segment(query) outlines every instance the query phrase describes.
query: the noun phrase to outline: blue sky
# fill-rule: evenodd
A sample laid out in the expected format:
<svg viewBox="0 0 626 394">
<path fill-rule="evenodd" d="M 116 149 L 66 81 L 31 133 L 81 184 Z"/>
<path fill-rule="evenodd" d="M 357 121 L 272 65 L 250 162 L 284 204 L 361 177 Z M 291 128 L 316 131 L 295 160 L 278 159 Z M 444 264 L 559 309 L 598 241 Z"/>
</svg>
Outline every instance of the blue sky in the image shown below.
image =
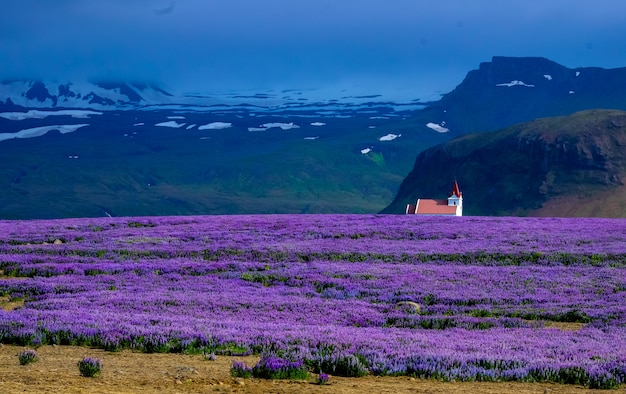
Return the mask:
<svg viewBox="0 0 626 394">
<path fill-rule="evenodd" d="M 626 2 L 621 0 L 548 0 L 543 2 L 524 0 L 153 0 L 0 0 L 0 78 L 40 78 L 67 81 L 90 78 L 154 81 L 179 92 L 206 92 L 236 90 L 345 87 L 373 93 L 395 91 L 425 99 L 450 90 L 460 83 L 467 72 L 493 56 L 543 56 L 569 67 L 594 66 L 609 68 L 626 66 Z"/>
</svg>

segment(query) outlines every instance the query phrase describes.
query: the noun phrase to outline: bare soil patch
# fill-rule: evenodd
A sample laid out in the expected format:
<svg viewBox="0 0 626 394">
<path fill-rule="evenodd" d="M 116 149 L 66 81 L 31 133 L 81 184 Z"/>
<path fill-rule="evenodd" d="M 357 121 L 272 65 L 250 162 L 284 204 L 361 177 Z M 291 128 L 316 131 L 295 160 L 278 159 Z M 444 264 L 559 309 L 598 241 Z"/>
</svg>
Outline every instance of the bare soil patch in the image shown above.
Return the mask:
<svg viewBox="0 0 626 394">
<path fill-rule="evenodd" d="M 24 305 L 24 301 L 23 300 L 19 301 L 11 300 L 10 296 L 0 296 L 0 308 L 6 311 L 11 311 L 18 308 L 23 306 Z"/>
<path fill-rule="evenodd" d="M 337 393 L 342 394 L 373 393 L 433 393 L 536 394 L 547 393 L 551 394 L 616 393 L 616 390 L 592 390 L 577 386 L 546 383 L 488 382 L 443 382 L 431 380 L 421 380 L 408 377 L 384 377 L 368 376 L 361 378 L 330 377 L 330 384 L 322 386 L 315 384 L 315 374 L 308 381 L 291 381 L 252 379 L 238 379 L 230 377 L 230 368 L 235 359 L 253 366 L 258 360 L 257 356 L 235 357 L 218 356 L 215 361 L 207 361 L 200 355 L 168 354 L 148 354 L 129 351 L 113 352 L 74 346 L 42 346 L 36 350 L 40 358 L 38 362 L 23 366 L 19 364 L 17 354 L 26 348 L 9 345 L 0 346 L 0 393 L 10 394 L 15 393 L 188 393 Z M 76 364 L 84 356 L 101 358 L 103 365 L 102 375 L 94 378 L 81 378 Z"/>
<path fill-rule="evenodd" d="M 554 322 L 548 321 L 544 323 L 548 327 L 554 327 L 560 329 L 564 331 L 578 331 L 582 329 L 585 325 L 585 323 L 569 322 Z"/>
</svg>

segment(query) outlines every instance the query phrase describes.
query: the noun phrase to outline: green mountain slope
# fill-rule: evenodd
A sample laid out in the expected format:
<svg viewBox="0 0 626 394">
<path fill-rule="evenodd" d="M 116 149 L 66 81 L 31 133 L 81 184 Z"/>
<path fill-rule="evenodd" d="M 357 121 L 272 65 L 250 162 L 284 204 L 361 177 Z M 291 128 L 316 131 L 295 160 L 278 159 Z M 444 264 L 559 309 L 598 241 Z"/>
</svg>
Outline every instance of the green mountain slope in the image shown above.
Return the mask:
<svg viewBox="0 0 626 394">
<path fill-rule="evenodd" d="M 493 132 L 469 134 L 423 151 L 418 156 L 413 169 L 402 183 L 395 199 L 383 212 L 390 213 L 403 213 L 406 205 L 418 198 L 445 198 L 452 180 L 457 179 L 464 195 L 464 215 L 533 215 L 626 217 L 626 206 L 619 202 L 625 194 L 623 181 L 626 177 L 626 112 L 614 110 L 589 110 L 562 117 L 545 118 Z"/>
</svg>

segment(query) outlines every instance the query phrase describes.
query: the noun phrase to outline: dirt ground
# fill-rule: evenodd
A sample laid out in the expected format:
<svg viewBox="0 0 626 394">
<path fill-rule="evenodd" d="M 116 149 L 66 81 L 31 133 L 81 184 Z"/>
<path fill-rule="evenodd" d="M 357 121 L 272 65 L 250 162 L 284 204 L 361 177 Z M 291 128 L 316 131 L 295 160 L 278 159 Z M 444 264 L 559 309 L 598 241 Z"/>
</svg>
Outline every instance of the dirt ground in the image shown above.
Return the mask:
<svg viewBox="0 0 626 394">
<path fill-rule="evenodd" d="M 20 365 L 17 355 L 24 347 L 5 345 L 0 347 L 0 393 L 6 394 L 17 393 L 251 393 L 334 393 L 345 394 L 370 393 L 453 393 L 517 394 L 614 393 L 625 392 L 624 387 L 617 390 L 592 390 L 577 386 L 552 384 L 457 382 L 442 382 L 430 380 L 421 380 L 408 377 L 381 377 L 345 378 L 330 376 L 329 385 L 315 385 L 316 376 L 312 375 L 308 381 L 289 381 L 254 379 L 235 379 L 230 376 L 230 367 L 235 359 L 253 366 L 259 358 L 253 357 L 234 357 L 218 356 L 215 361 L 207 361 L 200 355 L 168 354 L 149 354 L 126 351 L 112 353 L 97 349 L 68 346 L 43 346 L 36 350 L 40 358 L 37 362 L 24 366 Z M 81 378 L 76 364 L 84 356 L 101 358 L 103 367 L 102 374 L 94 378 Z"/>
</svg>

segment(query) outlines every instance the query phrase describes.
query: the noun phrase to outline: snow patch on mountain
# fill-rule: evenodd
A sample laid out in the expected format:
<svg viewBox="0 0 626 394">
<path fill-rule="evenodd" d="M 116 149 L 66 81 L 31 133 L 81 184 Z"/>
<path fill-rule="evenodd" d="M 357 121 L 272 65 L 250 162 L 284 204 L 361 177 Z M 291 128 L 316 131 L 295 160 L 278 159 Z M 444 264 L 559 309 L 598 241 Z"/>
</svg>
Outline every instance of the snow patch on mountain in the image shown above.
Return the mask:
<svg viewBox="0 0 626 394">
<path fill-rule="evenodd" d="M 111 83 L 99 83 L 83 82 L 69 83 L 47 82 L 24 80 L 8 81 L 0 83 L 0 104 L 11 104 L 27 108 L 89 108 L 103 110 L 136 108 L 138 106 L 154 103 L 171 102 L 172 96 L 161 89 L 145 84 Z"/>
<path fill-rule="evenodd" d="M 299 128 L 301 127 L 291 122 L 289 123 L 280 123 L 276 122 L 278 123 L 266 123 L 261 126 L 267 129 L 271 128 L 275 128 L 277 127 L 283 129 L 281 130 L 286 130 Z"/>
<path fill-rule="evenodd" d="M 379 141 L 391 141 L 396 139 L 397 138 L 401 137 L 401 134 L 395 134 L 389 133 L 391 134 L 388 134 L 379 138 Z"/>
<path fill-rule="evenodd" d="M 213 130 L 224 129 L 229 128 L 233 126 L 232 123 L 224 122 L 213 122 L 208 124 L 199 126 L 197 130 Z"/>
<path fill-rule="evenodd" d="M 93 115 L 101 115 L 104 113 L 100 112 L 81 110 L 70 110 L 48 111 L 34 110 L 30 110 L 27 112 L 8 112 L 0 113 L 0 117 L 10 120 L 16 120 L 16 121 L 28 119 L 42 119 L 46 118 L 50 116 L 70 116 L 74 118 L 82 119 L 86 119 Z"/>
<path fill-rule="evenodd" d="M 186 123 L 178 123 L 175 121 L 166 121 L 168 122 L 163 122 L 155 124 L 155 126 L 163 127 L 176 128 L 180 128 L 186 125 Z"/>
<path fill-rule="evenodd" d="M 523 83 L 525 82 L 518 80 L 513 80 L 513 81 L 506 83 L 495 84 L 497 85 L 495 86 L 504 86 L 508 87 L 517 86 L 534 87 L 535 85 Z"/>
<path fill-rule="evenodd" d="M 267 123 L 263 124 L 259 127 L 250 127 L 249 126 L 248 131 L 254 132 L 252 131 L 265 131 L 272 128 L 280 128 L 283 130 L 287 130 L 300 128 L 301 127 L 291 122 L 289 123 L 282 123 L 276 122 L 274 123 Z"/>
<path fill-rule="evenodd" d="M 101 110 L 122 110 L 139 109 L 149 111 L 153 110 L 204 111 L 208 109 L 212 111 L 223 110 L 229 112 L 241 111 L 250 112 L 273 113 L 285 110 L 291 110 L 294 116 L 303 117 L 312 116 L 311 112 L 318 110 L 323 111 L 335 110 L 328 113 L 328 117 L 349 117 L 345 112 L 372 113 L 374 117 L 379 111 L 371 108 L 383 107 L 390 112 L 418 110 L 426 107 L 412 93 L 411 89 L 400 91 L 395 90 L 374 94 L 365 94 L 359 86 L 349 88 L 336 86 L 332 88 L 249 91 L 214 92 L 206 93 L 168 92 L 154 85 L 142 83 L 110 82 L 73 82 L 63 83 L 47 81 L 25 80 L 0 81 L 0 106 L 32 108 L 75 108 Z"/>
<path fill-rule="evenodd" d="M 445 133 L 449 131 L 449 129 L 445 127 L 441 124 L 438 124 L 430 122 L 425 125 L 429 128 L 440 133 Z"/>
<path fill-rule="evenodd" d="M 20 130 L 19 132 L 13 133 L 0 133 L 0 141 L 18 138 L 30 138 L 42 136 L 53 130 L 59 131 L 62 134 L 73 132 L 77 130 L 82 127 L 89 126 L 89 124 L 77 124 L 75 125 L 57 125 L 38 127 Z"/>
</svg>

